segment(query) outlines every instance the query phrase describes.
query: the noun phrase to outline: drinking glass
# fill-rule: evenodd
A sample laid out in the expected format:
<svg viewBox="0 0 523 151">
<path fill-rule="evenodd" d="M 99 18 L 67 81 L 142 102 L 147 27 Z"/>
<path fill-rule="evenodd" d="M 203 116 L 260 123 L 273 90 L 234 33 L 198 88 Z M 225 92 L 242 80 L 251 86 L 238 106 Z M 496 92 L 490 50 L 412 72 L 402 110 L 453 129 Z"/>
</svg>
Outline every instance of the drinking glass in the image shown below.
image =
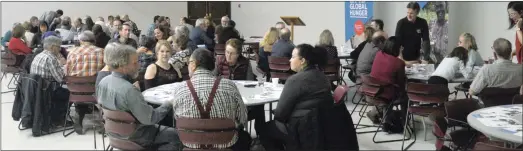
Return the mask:
<svg viewBox="0 0 523 151">
<path fill-rule="evenodd" d="M 258 86 L 263 86 L 266 80 L 267 79 L 263 76 L 258 76 L 260 77 L 257 77 L 258 82 Z"/>
</svg>

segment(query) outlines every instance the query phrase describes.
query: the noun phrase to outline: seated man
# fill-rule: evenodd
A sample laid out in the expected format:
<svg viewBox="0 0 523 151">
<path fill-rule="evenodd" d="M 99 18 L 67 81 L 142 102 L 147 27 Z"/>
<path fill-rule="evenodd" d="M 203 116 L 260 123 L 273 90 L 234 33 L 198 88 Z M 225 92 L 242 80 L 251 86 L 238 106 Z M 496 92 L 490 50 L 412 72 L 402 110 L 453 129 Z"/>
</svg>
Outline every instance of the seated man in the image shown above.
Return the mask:
<svg viewBox="0 0 523 151">
<path fill-rule="evenodd" d="M 45 38 L 43 42 L 43 46 L 44 50 L 40 53 L 34 57 L 30 67 L 30 74 L 40 75 L 39 76 L 49 82 L 57 82 L 53 90 L 54 91 L 51 95 L 53 96 L 53 103 L 55 103 L 55 107 L 52 111 L 51 116 L 62 123 L 54 123 L 57 124 L 63 124 L 64 115 L 66 114 L 67 110 L 67 106 L 65 106 L 69 100 L 69 92 L 68 90 L 57 85 L 64 83 L 64 76 L 65 76 L 60 59 L 61 53 L 60 55 L 61 45 L 61 39 L 55 36 L 50 36 Z"/>
<path fill-rule="evenodd" d="M 469 93 L 472 95 L 476 95 L 480 93 L 483 89 L 487 87 L 508 88 L 514 88 L 519 87 L 523 84 L 523 80 L 522 65 L 513 63 L 511 59 L 512 44 L 506 39 L 502 38 L 499 38 L 494 41 L 493 47 L 494 51 L 494 55 L 496 59 L 493 64 L 485 64 L 480 70 L 477 74 L 470 86 Z"/>
<path fill-rule="evenodd" d="M 194 29 L 189 33 L 190 35 L 189 34 L 190 39 L 194 42 L 195 45 L 206 45 L 206 47 L 214 47 L 213 42 L 214 44 L 213 39 L 207 36 L 206 31 L 208 30 L 209 24 L 206 20 L 206 19 L 201 18 L 196 21 Z"/>
<path fill-rule="evenodd" d="M 383 44 L 387 37 L 384 37 L 384 32 L 380 31 L 376 31 L 373 35 L 372 37 L 372 41 L 367 43 L 364 47 L 358 58 L 356 70 L 357 75 L 360 76 L 367 75 L 371 73 L 371 71 L 375 56 L 378 51 L 383 49 Z"/>
<path fill-rule="evenodd" d="M 69 76 L 95 76 L 105 65 L 103 61 L 103 49 L 97 47 L 93 45 L 95 39 L 94 34 L 90 31 L 83 31 L 78 37 L 80 42 L 80 46 L 71 49 L 68 54 L 67 61 L 65 65 L 66 75 Z M 89 112 L 88 105 L 82 104 L 76 104 L 75 107 L 78 114 L 78 118 L 75 122 L 74 128 L 77 134 L 83 134 L 83 129 L 82 122 L 84 117 L 87 112 Z"/>
<path fill-rule="evenodd" d="M 181 145 L 177 133 L 175 129 L 163 126 L 158 126 L 157 123 L 163 119 L 168 114 L 172 107 L 172 102 L 166 102 L 156 109 L 146 103 L 141 92 L 131 84 L 130 80 L 137 76 L 138 62 L 138 56 L 135 48 L 127 45 L 118 44 L 114 50 L 105 52 L 104 57 L 104 61 L 110 68 L 112 73 L 101 80 L 96 88 L 96 94 L 98 102 L 105 108 L 112 110 L 129 112 L 134 116 L 138 123 L 136 131 L 130 136 L 122 139 L 127 139 L 136 143 L 142 146 L 152 146 L 162 144 L 164 144 L 159 146 L 158 150 L 181 150 Z M 108 134 L 114 137 L 119 137 L 110 133 Z"/>
<path fill-rule="evenodd" d="M 173 93 L 174 99 L 172 100 L 175 117 L 200 118 L 225 118 L 234 120 L 236 124 L 238 132 L 228 144 L 219 144 L 212 146 L 216 148 L 230 148 L 234 150 L 249 150 L 250 143 L 251 139 L 249 134 L 242 129 L 243 125 L 245 125 L 247 121 L 247 110 L 240 94 L 234 82 L 228 79 L 222 79 L 211 74 L 215 67 L 214 57 L 211 51 L 201 48 L 199 48 L 193 52 L 189 60 L 189 75 L 191 75 L 190 79 L 185 82 L 183 82 L 173 88 Z M 210 101 L 211 104 L 210 108 L 204 108 L 210 112 L 198 110 L 196 101 L 198 104 L 207 106 Z M 196 148 L 200 145 L 192 144 L 183 144 L 186 146 L 192 148 Z M 214 95 L 211 89 L 216 88 Z M 194 98 L 193 96 L 198 96 L 198 98 Z"/>
<path fill-rule="evenodd" d="M 60 60 L 61 43 L 61 39 L 55 36 L 50 36 L 45 38 L 43 43 L 44 47 L 44 50 L 36 56 L 31 64 L 30 73 L 35 74 L 40 76 L 44 79 L 50 81 L 55 81 L 59 83 L 63 83 L 65 74 L 64 73 L 62 64 Z"/>
<path fill-rule="evenodd" d="M 109 43 L 115 42 L 118 43 L 129 45 L 135 48 L 138 48 L 137 41 L 131 38 L 130 39 L 130 35 L 131 25 L 127 23 L 125 23 L 121 26 L 118 26 L 118 35 L 114 38 L 109 41 Z M 117 22 L 116 20 L 115 23 Z"/>
<path fill-rule="evenodd" d="M 291 58 L 293 49 L 294 49 L 294 45 L 290 39 L 291 34 L 289 29 L 285 28 L 281 30 L 279 34 L 279 38 L 276 42 L 272 47 L 272 51 L 271 56 L 278 57 L 282 57 Z"/>
</svg>

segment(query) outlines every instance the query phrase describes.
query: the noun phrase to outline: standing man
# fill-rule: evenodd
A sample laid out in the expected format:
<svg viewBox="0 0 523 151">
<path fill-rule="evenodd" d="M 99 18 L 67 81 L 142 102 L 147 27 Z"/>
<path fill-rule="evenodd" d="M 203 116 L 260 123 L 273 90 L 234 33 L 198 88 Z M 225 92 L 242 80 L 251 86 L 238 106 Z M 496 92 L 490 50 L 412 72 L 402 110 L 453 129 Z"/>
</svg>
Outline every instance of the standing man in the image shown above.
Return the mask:
<svg viewBox="0 0 523 151">
<path fill-rule="evenodd" d="M 40 18 L 41 20 L 46 21 L 46 23 L 50 25 L 55 18 L 58 18 L 62 16 L 63 15 L 63 11 L 60 9 L 56 10 L 58 11 L 49 11 L 44 13 Z"/>
<path fill-rule="evenodd" d="M 437 63 L 441 62 L 446 55 L 447 55 L 448 37 L 447 35 L 448 31 L 448 22 L 445 18 L 446 10 L 446 2 L 434 2 L 435 4 L 435 8 L 437 16 L 437 19 L 432 22 L 431 22 L 430 26 L 431 32 L 430 39 L 433 43 L 434 41 L 434 46 L 433 50 L 431 54 L 431 59 Z"/>
<path fill-rule="evenodd" d="M 410 64 L 414 62 L 419 62 L 421 59 L 421 54 L 420 50 L 423 46 L 424 57 L 423 58 L 423 62 L 426 62 L 430 61 L 430 56 L 429 58 L 430 50 L 429 31 L 427 22 L 425 19 L 417 17 L 418 13 L 419 15 L 420 7 L 417 2 L 410 2 L 407 6 L 407 17 L 400 19 L 397 23 L 395 36 L 399 38 L 401 46 L 404 48 L 401 54 L 403 60 Z"/>
</svg>

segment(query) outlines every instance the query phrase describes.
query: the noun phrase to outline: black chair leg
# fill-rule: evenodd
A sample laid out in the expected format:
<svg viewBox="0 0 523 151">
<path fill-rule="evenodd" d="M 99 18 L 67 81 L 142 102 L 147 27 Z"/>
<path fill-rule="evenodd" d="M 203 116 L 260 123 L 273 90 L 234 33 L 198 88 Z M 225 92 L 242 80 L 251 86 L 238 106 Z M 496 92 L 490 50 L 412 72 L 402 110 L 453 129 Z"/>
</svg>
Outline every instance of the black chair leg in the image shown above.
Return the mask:
<svg viewBox="0 0 523 151">
<path fill-rule="evenodd" d="M 361 120 L 365 117 L 361 116 L 363 117 L 360 117 L 357 124 L 356 125 L 355 129 L 359 129 L 371 127 L 377 127 L 374 125 L 369 125 L 361 124 Z M 374 132 L 376 131 L 365 131 L 361 132 L 357 132 L 357 134 L 361 134 Z M 367 110 L 368 106 L 369 105 L 366 105 L 362 107 L 363 112 L 365 112 Z M 359 127 L 362 126 L 364 127 Z M 362 112 L 361 110 L 360 112 Z"/>
<path fill-rule="evenodd" d="M 94 142 L 94 149 L 97 149 L 97 143 L 96 136 L 97 130 L 96 132 L 97 128 L 96 124 L 97 123 L 93 124 L 93 134 L 94 140 L 93 138 Z M 92 104 L 92 114 L 95 115 L 95 109 L 94 111 L 95 107 L 94 104 L 93 106 Z M 102 137 L 103 139 L 103 136 Z"/>
<path fill-rule="evenodd" d="M 401 149 L 403 150 L 407 150 L 415 143 L 417 139 L 415 131 L 414 115 L 408 112 L 407 113 L 404 127 L 403 138 L 402 145 Z M 409 139 L 407 140 L 410 140 L 410 138 L 413 134 L 414 136 L 414 141 L 410 143 L 404 149 L 405 139 L 405 131 L 407 130 L 409 123 L 409 118 L 412 120 L 410 120 L 412 123 L 412 129 L 410 129 L 409 135 Z M 410 106 L 410 101 L 408 101 L 407 107 Z"/>
<path fill-rule="evenodd" d="M 383 126 L 383 122 L 382 121 L 376 130 L 375 133 L 373 137 L 373 142 L 376 143 L 381 143 L 394 142 L 401 141 L 410 140 L 411 137 L 409 135 L 409 138 L 405 139 L 404 137 L 401 139 L 390 140 L 376 141 L 376 137 L 378 132 L 380 132 L 380 128 Z M 383 114 L 383 119 L 387 119 L 386 118 L 388 114 L 388 112 L 392 110 L 393 104 L 391 103 L 386 109 L 384 113 Z M 407 123 L 404 125 L 408 125 Z M 405 131 L 405 126 L 404 129 Z"/>
<path fill-rule="evenodd" d="M 357 103 L 354 103 L 355 107 L 353 109 L 350 114 L 353 115 L 353 114 L 356 110 L 358 105 L 360 105 L 359 101 L 360 103 L 363 98 L 362 96 Z M 354 101 L 354 96 L 353 99 Z"/>
<path fill-rule="evenodd" d="M 72 106 L 72 105 L 70 106 L 69 107 L 69 102 L 67 102 L 68 109 L 65 116 L 64 121 L 64 127 L 63 125 L 64 129 L 63 132 L 63 136 L 66 137 L 73 133 L 74 132 L 74 128 L 70 133 L 69 131 L 66 135 L 66 129 L 65 129 L 67 122 L 67 118 L 68 116 L 70 120 L 74 122 L 73 118 L 70 116 L 70 109 Z"/>
</svg>

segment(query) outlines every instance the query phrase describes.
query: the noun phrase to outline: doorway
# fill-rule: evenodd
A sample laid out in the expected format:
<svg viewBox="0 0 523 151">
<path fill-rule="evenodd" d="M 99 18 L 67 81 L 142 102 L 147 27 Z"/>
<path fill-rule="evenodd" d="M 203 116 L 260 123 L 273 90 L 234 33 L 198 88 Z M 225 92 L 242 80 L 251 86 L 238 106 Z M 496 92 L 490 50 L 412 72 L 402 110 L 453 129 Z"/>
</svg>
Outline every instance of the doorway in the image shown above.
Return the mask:
<svg viewBox="0 0 523 151">
<path fill-rule="evenodd" d="M 221 21 L 221 17 L 228 15 L 230 19 L 231 17 L 231 5 L 230 1 L 188 1 L 187 3 L 188 17 L 189 21 L 190 19 L 190 24 L 193 25 L 198 18 L 202 18 L 206 16 L 206 15 L 210 15 L 212 17 L 211 21 L 215 23 L 217 25 L 219 25 Z"/>
</svg>

